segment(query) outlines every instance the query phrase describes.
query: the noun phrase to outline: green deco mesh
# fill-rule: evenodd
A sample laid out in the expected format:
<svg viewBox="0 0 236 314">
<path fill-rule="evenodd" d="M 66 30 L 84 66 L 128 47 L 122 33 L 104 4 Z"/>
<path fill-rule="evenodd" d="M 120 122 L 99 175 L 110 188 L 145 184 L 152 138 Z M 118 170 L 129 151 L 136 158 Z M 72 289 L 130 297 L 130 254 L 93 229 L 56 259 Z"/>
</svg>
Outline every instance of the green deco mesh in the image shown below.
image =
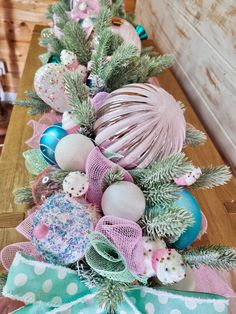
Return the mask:
<svg viewBox="0 0 236 314">
<path fill-rule="evenodd" d="M 39 149 L 31 149 L 29 150 L 28 150 L 23 153 L 23 157 L 25 158 L 25 165 L 27 169 L 30 173 L 34 175 L 38 175 L 40 173 L 46 168 L 50 165 L 45 161 Z"/>
<path fill-rule="evenodd" d="M 90 242 L 91 246 L 87 250 L 85 256 L 87 262 L 90 267 L 99 274 L 104 277 L 108 278 L 112 280 L 117 281 L 128 283 L 138 280 L 144 283 L 147 281 L 143 277 L 130 273 L 127 267 L 127 264 L 125 260 L 114 245 L 101 233 L 97 232 L 93 232 L 90 236 Z"/>
</svg>

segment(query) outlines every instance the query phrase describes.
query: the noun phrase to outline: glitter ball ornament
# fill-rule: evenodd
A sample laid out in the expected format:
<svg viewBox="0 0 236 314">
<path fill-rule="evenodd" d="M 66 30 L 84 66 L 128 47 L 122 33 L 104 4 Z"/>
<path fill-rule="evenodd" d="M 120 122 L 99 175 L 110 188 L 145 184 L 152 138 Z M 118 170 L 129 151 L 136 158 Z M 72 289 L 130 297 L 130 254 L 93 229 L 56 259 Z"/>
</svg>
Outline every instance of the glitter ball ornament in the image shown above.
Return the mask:
<svg viewBox="0 0 236 314">
<path fill-rule="evenodd" d="M 39 97 L 53 109 L 57 111 L 62 113 L 67 110 L 71 108 L 67 97 L 65 92 L 64 85 L 64 76 L 67 70 L 66 66 L 59 64 L 54 64 L 50 63 L 42 66 L 35 74 L 34 83 L 34 87 L 36 92 Z"/>
<path fill-rule="evenodd" d="M 42 155 L 49 164 L 54 165 L 56 164 L 55 155 L 55 149 L 58 144 L 60 140 L 68 134 L 67 131 L 62 128 L 62 124 L 61 123 L 57 123 L 47 128 L 43 133 L 40 139 L 40 150 L 42 154 Z"/>
<path fill-rule="evenodd" d="M 135 221 L 135 222 L 139 220 L 143 214 L 145 210 L 145 198 L 140 188 L 133 183 L 125 181 L 120 181 L 122 182 L 117 182 L 109 186 L 105 191 L 102 198 L 102 209 L 104 214 L 126 219 L 129 220 Z"/>
<path fill-rule="evenodd" d="M 58 195 L 51 196 L 38 210 L 35 214 L 33 226 L 33 234 L 32 241 L 39 253 L 43 256 L 45 260 L 51 263 L 64 265 L 75 262 L 83 257 L 87 246 L 89 242 L 88 236 L 90 232 L 94 230 L 95 224 L 94 218 L 92 214 L 93 208 L 90 204 L 81 204 L 72 198 L 68 198 L 65 194 L 56 194 Z"/>
<path fill-rule="evenodd" d="M 178 249 L 183 249 L 187 247 L 193 243 L 197 238 L 202 228 L 202 217 L 201 210 L 196 200 L 190 192 L 184 189 L 179 192 L 178 193 L 180 197 L 177 201 L 174 202 L 173 206 L 186 209 L 187 210 L 193 215 L 194 221 L 193 225 L 188 227 L 186 230 L 173 245 Z"/>
<path fill-rule="evenodd" d="M 140 38 L 133 25 L 127 21 L 118 17 L 113 17 L 112 20 L 112 24 L 111 28 L 112 32 L 116 33 L 121 36 L 125 43 L 133 43 L 136 47 L 139 54 L 140 54 L 141 50 L 141 42 Z"/>
<path fill-rule="evenodd" d="M 182 110 L 179 105 L 171 95 L 161 88 L 150 84 L 131 84 L 113 92 L 107 97 L 97 113 L 97 120 L 94 127 L 96 134 L 95 142 L 101 149 L 116 153 L 121 156 L 117 163 L 124 168 L 131 168 L 136 166 L 140 168 L 144 168 L 154 161 L 178 152 L 182 150 L 186 132 L 186 124 Z"/>
<path fill-rule="evenodd" d="M 80 197 L 84 195 L 87 192 L 89 185 L 88 179 L 86 175 L 78 171 L 76 172 L 70 172 L 65 178 L 63 182 L 63 191 L 71 197 Z"/>
<path fill-rule="evenodd" d="M 55 158 L 58 165 L 62 170 L 75 171 L 80 171 L 85 172 L 86 161 L 89 154 L 95 146 L 91 140 L 87 137 L 81 134 L 71 134 L 64 137 L 58 144 L 55 151 Z"/>
</svg>

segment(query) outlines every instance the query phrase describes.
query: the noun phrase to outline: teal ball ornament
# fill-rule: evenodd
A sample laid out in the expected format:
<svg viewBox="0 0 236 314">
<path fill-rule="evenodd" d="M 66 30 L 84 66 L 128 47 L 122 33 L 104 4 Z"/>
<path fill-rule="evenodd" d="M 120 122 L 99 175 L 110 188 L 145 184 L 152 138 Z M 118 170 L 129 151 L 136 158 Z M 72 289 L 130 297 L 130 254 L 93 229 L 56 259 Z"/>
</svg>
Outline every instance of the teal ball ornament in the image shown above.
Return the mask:
<svg viewBox="0 0 236 314">
<path fill-rule="evenodd" d="M 175 206 L 186 209 L 187 210 L 193 215 L 194 221 L 193 225 L 188 227 L 185 232 L 181 235 L 177 241 L 173 244 L 175 248 L 179 249 L 183 249 L 187 247 L 193 243 L 196 239 L 197 238 L 202 227 L 202 221 L 201 210 L 196 200 L 192 194 L 187 190 L 183 189 L 178 193 L 180 197 L 177 201 L 174 202 L 174 206 Z"/>
<path fill-rule="evenodd" d="M 51 55 L 48 61 L 48 63 L 59 64 L 61 63 L 60 56 L 61 55 L 54 54 L 56 55 Z"/>
<path fill-rule="evenodd" d="M 40 150 L 42 154 L 42 155 L 47 162 L 52 165 L 56 165 L 57 164 L 55 158 L 55 150 L 57 145 L 61 139 L 67 135 L 68 135 L 67 131 L 62 128 L 62 123 L 58 123 L 48 127 L 43 133 L 40 139 Z"/>
<path fill-rule="evenodd" d="M 148 36 L 143 26 L 142 25 L 138 25 L 138 23 L 135 27 L 136 31 L 138 34 L 141 40 L 145 40 L 148 39 Z"/>
</svg>

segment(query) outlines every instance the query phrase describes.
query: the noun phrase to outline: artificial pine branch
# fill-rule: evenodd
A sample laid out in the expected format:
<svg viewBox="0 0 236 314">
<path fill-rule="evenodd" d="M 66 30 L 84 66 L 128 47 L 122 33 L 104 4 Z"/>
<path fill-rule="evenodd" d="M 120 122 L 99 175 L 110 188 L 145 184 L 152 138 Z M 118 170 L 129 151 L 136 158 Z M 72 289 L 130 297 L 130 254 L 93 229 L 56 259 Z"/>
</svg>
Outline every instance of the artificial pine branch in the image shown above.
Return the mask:
<svg viewBox="0 0 236 314">
<path fill-rule="evenodd" d="M 92 289 L 98 286 L 103 279 L 103 277 L 102 277 L 91 268 L 89 266 L 87 263 L 83 262 L 84 263 L 78 263 L 77 266 L 77 271 L 81 281 L 82 282 L 90 289 Z"/>
<path fill-rule="evenodd" d="M 67 22 L 63 30 L 64 34 L 63 41 L 64 48 L 76 54 L 79 64 L 81 64 L 87 67 L 87 63 L 91 60 L 92 49 L 91 48 L 90 42 L 87 38 L 87 36 L 80 24 L 78 22 L 71 21 Z"/>
<path fill-rule="evenodd" d="M 51 107 L 44 102 L 35 92 L 29 91 L 25 91 L 25 96 L 28 97 L 28 98 L 20 100 L 16 100 L 13 105 L 25 107 L 29 107 L 30 108 L 28 112 L 31 115 L 35 115 L 43 113 L 46 113 L 51 111 Z"/>
<path fill-rule="evenodd" d="M 32 192 L 32 188 L 28 187 L 22 187 L 24 188 L 19 188 L 14 191 L 15 197 L 15 203 L 18 204 L 34 204 L 34 202 Z"/>
<path fill-rule="evenodd" d="M 124 179 L 124 172 L 120 169 L 116 167 L 115 168 L 109 169 L 105 174 L 103 180 L 103 188 L 104 190 L 114 183 L 116 182 L 123 181 Z"/>
<path fill-rule="evenodd" d="M 113 0 L 112 3 L 113 1 L 111 8 L 112 17 L 113 16 L 115 16 L 120 17 L 126 19 L 126 13 L 125 13 L 123 0 Z"/>
<path fill-rule="evenodd" d="M 66 73 L 64 77 L 65 85 L 65 91 L 67 92 L 70 103 L 73 109 L 73 113 L 78 122 L 79 125 L 87 130 L 91 135 L 93 131 L 93 125 L 96 119 L 96 114 L 94 109 L 89 98 L 89 92 L 87 86 L 83 82 L 83 80 L 79 72 L 73 71 L 75 72 L 70 72 Z"/>
<path fill-rule="evenodd" d="M 182 256 L 185 262 L 192 267 L 198 268 L 202 265 L 208 266 L 214 269 L 221 270 L 226 270 L 228 271 L 232 269 L 236 268 L 236 253 L 235 249 L 230 247 L 217 245 L 208 246 L 204 247 L 204 246 L 187 250 L 182 253 Z"/>
<path fill-rule="evenodd" d="M 197 146 L 204 143 L 205 142 L 207 138 L 204 132 L 203 132 L 192 127 L 187 127 L 186 134 L 185 144 L 191 146 Z"/>
<path fill-rule="evenodd" d="M 141 55 L 142 56 L 148 55 L 149 56 L 155 56 L 159 55 L 157 51 L 153 50 L 156 48 L 153 46 L 150 46 L 142 48 Z"/>
<path fill-rule="evenodd" d="M 160 74 L 166 69 L 172 66 L 174 62 L 174 59 L 172 55 L 161 55 L 159 56 L 150 57 L 149 56 L 150 60 L 148 68 L 148 77 L 156 76 Z"/>
<path fill-rule="evenodd" d="M 180 177 L 188 172 L 192 170 L 192 163 L 188 161 L 184 153 L 179 153 L 173 154 L 151 164 L 148 168 L 141 170 L 131 170 L 130 173 L 134 178 L 137 184 L 145 188 L 145 189 L 152 188 L 156 183 L 161 182 L 171 182 L 174 177 Z"/>
<path fill-rule="evenodd" d="M 55 24 L 61 29 L 63 29 L 65 25 L 69 20 L 69 19 L 66 12 L 68 9 L 68 7 L 65 1 L 59 1 L 53 5 L 53 11 L 56 16 L 59 20 L 60 21 Z M 67 2 L 68 4 L 68 1 Z"/>
<path fill-rule="evenodd" d="M 106 311 L 110 314 L 115 314 L 118 306 L 123 300 L 124 296 L 124 292 L 128 287 L 128 285 L 124 283 L 119 282 L 107 279 L 108 278 L 103 278 L 102 282 L 100 283 L 100 287 L 97 296 L 99 305 L 103 308 L 104 307 Z"/>
<path fill-rule="evenodd" d="M 201 169 L 202 173 L 201 175 L 191 187 L 191 188 L 198 189 L 211 188 L 225 184 L 231 179 L 232 175 L 228 166 L 224 165 L 221 166 L 211 167 Z"/>
<path fill-rule="evenodd" d="M 60 170 L 58 170 L 52 173 L 52 177 L 53 181 L 57 183 L 62 184 L 65 178 L 70 172 L 71 171 Z"/>
<path fill-rule="evenodd" d="M 56 38 L 54 34 L 49 34 L 51 35 L 46 37 L 42 36 L 40 37 L 39 44 L 41 47 L 45 47 L 49 49 L 51 53 L 60 55 L 61 52 L 64 48 L 63 42 L 57 38 Z"/>
<path fill-rule="evenodd" d="M 5 285 L 7 280 L 7 276 L 9 276 L 5 273 L 1 273 L 0 276 L 0 298 L 2 296 L 2 292 L 3 288 Z"/>
<path fill-rule="evenodd" d="M 142 220 L 142 224 L 145 228 L 147 235 L 154 239 L 162 238 L 166 238 L 170 241 L 177 240 L 184 231 L 190 226 L 194 223 L 194 219 L 191 213 L 185 209 L 173 206 L 168 207 L 164 208 L 158 207 L 150 208 L 146 210 L 146 213 Z"/>
<path fill-rule="evenodd" d="M 103 30 L 111 26 L 112 17 L 112 13 L 110 8 L 109 1 L 100 1 L 100 9 L 99 14 L 97 17 L 95 25 L 95 32 L 98 37 L 99 37 Z"/>
</svg>

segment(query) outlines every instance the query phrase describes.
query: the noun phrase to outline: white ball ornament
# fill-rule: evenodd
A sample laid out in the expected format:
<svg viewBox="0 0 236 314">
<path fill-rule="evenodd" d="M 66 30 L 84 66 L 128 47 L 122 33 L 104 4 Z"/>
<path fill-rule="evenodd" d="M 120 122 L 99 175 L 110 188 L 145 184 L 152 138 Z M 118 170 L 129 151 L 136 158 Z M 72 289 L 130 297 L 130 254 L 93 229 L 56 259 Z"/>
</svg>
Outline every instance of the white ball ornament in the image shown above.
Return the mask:
<svg viewBox="0 0 236 314">
<path fill-rule="evenodd" d="M 80 197 L 84 195 L 87 192 L 89 185 L 88 179 L 86 175 L 85 174 L 78 171 L 74 172 L 70 172 L 65 178 L 63 182 L 63 191 L 71 197 Z"/>
<path fill-rule="evenodd" d="M 121 181 L 122 182 L 117 182 L 109 186 L 105 191 L 102 198 L 102 208 L 104 215 L 109 215 L 134 221 L 138 221 L 144 213 L 145 209 L 145 198 L 143 193 L 140 188 L 131 182 Z"/>
<path fill-rule="evenodd" d="M 73 171 L 80 171 L 85 172 L 85 167 L 87 158 L 89 154 L 95 146 L 91 140 L 85 136 L 81 134 L 71 134 L 64 137 L 58 144 L 55 151 L 55 158 L 58 165 L 62 170 Z"/>
</svg>

